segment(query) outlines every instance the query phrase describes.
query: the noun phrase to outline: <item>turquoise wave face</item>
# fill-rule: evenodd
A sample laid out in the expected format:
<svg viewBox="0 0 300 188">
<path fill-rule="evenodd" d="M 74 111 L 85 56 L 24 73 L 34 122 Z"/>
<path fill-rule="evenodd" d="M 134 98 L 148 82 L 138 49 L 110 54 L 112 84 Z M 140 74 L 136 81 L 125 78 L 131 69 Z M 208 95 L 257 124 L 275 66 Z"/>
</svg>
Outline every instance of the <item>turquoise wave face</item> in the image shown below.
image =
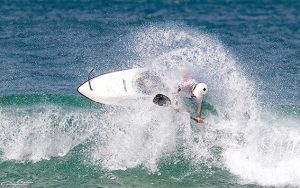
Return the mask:
<svg viewBox="0 0 300 188">
<path fill-rule="evenodd" d="M 3 107 L 10 106 L 15 107 L 22 106 L 43 105 L 56 105 L 60 106 L 79 107 L 88 107 L 97 106 L 95 103 L 80 96 L 74 96 L 76 95 L 71 96 L 55 94 L 16 94 L 18 95 L 1 96 L 0 99 L 0 105 Z"/>
</svg>

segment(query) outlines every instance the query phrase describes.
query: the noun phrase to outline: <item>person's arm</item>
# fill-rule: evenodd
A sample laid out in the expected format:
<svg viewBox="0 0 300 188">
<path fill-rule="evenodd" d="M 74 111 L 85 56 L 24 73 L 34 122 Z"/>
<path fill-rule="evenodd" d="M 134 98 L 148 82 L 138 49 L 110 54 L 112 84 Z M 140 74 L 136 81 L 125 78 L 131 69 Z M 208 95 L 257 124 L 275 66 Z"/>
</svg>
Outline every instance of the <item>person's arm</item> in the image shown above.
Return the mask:
<svg viewBox="0 0 300 188">
<path fill-rule="evenodd" d="M 195 114 L 195 121 L 198 123 L 203 123 L 203 119 L 201 118 L 202 108 L 202 100 L 197 107 Z"/>
</svg>

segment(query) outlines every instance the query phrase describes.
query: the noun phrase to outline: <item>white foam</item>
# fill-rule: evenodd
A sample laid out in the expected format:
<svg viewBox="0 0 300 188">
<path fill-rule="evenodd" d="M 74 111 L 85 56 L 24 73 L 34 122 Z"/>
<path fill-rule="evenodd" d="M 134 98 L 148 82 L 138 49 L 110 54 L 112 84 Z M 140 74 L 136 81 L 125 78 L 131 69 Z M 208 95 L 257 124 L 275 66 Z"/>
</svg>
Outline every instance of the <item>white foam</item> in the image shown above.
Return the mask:
<svg viewBox="0 0 300 188">
<path fill-rule="evenodd" d="M 84 141 L 90 135 L 89 124 L 92 125 L 96 122 L 87 114 L 83 116 L 81 112 L 66 111 L 58 107 L 47 105 L 49 106 L 34 106 L 13 108 L 8 107 L 1 112 L 0 143 L 1 159 L 4 160 L 29 161 L 35 162 L 55 156 L 64 156 L 73 148 Z"/>
<path fill-rule="evenodd" d="M 299 128 L 283 127 L 268 127 L 261 128 L 257 127 L 258 130 L 252 132 L 252 135 L 248 135 L 247 142 L 244 144 L 239 146 L 228 148 L 224 154 L 224 162 L 231 172 L 239 176 L 247 183 L 258 183 L 262 185 L 272 185 L 281 186 L 286 185 L 299 186 L 300 182 L 300 138 L 299 136 L 300 132 Z"/>
<path fill-rule="evenodd" d="M 120 109 L 116 108 L 101 118 L 107 118 L 107 124 L 104 124 L 102 129 L 103 133 L 99 135 L 99 139 L 94 148 L 92 154 L 94 160 L 96 161 L 100 160 L 101 164 L 105 167 L 111 170 L 133 168 L 142 165 L 153 171 L 157 171 L 157 163 L 161 157 L 175 150 L 176 145 L 176 125 L 171 127 L 173 121 L 169 112 L 164 109 L 160 109 L 155 106 L 155 110 L 153 105 L 147 106 L 143 104 L 137 108 L 131 109 L 125 108 Z M 160 115 L 164 112 L 164 116 Z M 117 117 L 112 119 L 112 116 Z"/>
</svg>

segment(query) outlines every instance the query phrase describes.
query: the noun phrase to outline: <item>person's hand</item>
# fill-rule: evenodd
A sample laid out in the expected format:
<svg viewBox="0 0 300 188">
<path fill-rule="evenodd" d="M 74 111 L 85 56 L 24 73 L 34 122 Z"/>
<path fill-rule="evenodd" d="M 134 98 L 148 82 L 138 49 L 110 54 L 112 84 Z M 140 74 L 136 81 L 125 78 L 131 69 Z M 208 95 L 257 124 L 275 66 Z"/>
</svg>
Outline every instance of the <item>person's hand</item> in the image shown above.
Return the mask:
<svg viewBox="0 0 300 188">
<path fill-rule="evenodd" d="M 203 123 L 204 122 L 202 118 L 200 116 L 196 116 L 195 121 L 198 123 Z"/>
</svg>

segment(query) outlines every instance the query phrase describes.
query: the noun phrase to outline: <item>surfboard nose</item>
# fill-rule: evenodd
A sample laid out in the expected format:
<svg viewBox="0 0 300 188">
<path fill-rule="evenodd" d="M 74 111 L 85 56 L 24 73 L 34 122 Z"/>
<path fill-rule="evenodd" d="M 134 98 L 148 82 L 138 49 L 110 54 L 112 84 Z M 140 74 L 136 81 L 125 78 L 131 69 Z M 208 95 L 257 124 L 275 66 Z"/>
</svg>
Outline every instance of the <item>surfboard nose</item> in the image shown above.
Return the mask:
<svg viewBox="0 0 300 188">
<path fill-rule="evenodd" d="M 77 90 L 79 93 L 86 97 L 91 98 L 87 96 L 90 96 L 92 91 L 89 87 L 88 83 L 86 81 L 85 83 L 78 87 Z"/>
</svg>

